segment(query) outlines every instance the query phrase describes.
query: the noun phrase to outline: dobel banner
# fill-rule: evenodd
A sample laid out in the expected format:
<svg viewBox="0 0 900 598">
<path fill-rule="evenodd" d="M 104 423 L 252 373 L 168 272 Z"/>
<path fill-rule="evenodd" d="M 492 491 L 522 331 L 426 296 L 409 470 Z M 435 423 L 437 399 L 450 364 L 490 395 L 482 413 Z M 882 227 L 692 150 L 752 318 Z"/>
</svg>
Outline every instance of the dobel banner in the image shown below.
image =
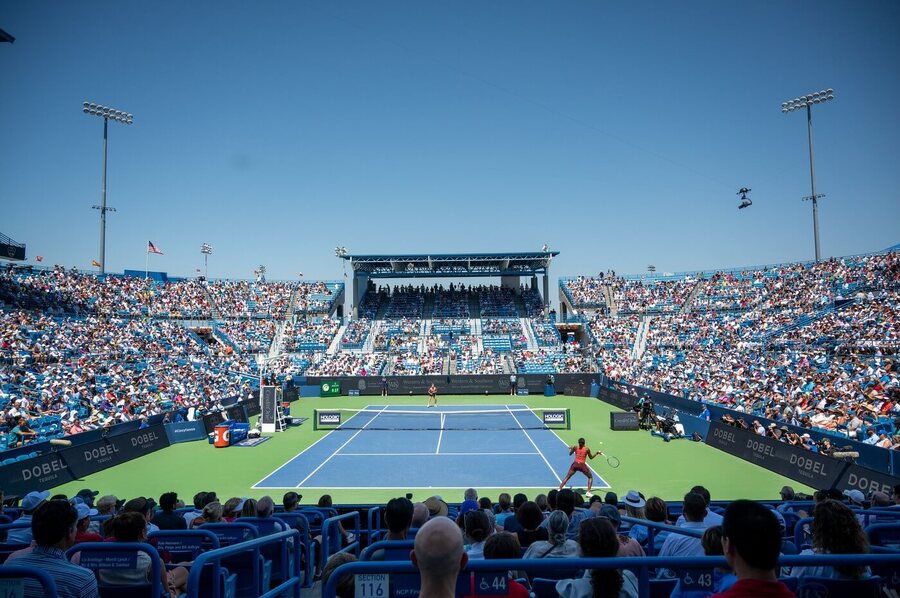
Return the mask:
<svg viewBox="0 0 900 598">
<path fill-rule="evenodd" d="M 829 488 L 836 484 L 840 470 L 840 463 L 834 459 L 827 457 L 734 427 L 718 422 L 711 422 L 706 439 L 707 444 L 797 481 L 802 482 L 816 489 Z"/>
<path fill-rule="evenodd" d="M 163 426 L 154 426 L 107 438 L 84 445 L 74 446 L 61 452 L 75 478 L 80 478 L 169 446 L 169 441 Z"/>
<path fill-rule="evenodd" d="M 61 453 L 53 452 L 0 467 L 0 483 L 6 496 L 18 496 L 23 497 L 30 491 L 52 488 L 69 482 L 75 479 Z"/>
</svg>

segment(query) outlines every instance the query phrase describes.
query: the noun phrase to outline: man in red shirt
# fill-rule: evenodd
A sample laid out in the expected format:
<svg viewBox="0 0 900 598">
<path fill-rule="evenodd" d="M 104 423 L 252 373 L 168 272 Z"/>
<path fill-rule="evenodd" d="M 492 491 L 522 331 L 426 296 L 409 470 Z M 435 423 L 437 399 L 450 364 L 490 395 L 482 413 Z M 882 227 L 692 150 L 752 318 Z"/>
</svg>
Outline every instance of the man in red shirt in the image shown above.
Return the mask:
<svg viewBox="0 0 900 598">
<path fill-rule="evenodd" d="M 578 445 L 569 447 L 569 455 L 574 453 L 575 459 L 568 471 L 567 475 L 558 488 L 562 490 L 573 475 L 577 472 L 583 473 L 587 478 L 587 487 L 585 495 L 589 498 L 593 495 L 591 491 L 593 479 L 591 470 L 585 462 L 588 457 L 592 459 L 598 455 L 603 455 L 602 451 L 592 452 L 589 448 L 585 446 L 585 438 L 578 438 Z"/>
<path fill-rule="evenodd" d="M 723 522 L 723 546 L 726 560 L 739 579 L 728 590 L 715 594 L 711 598 L 757 598 L 761 597 L 788 598 L 795 598 L 795 594 L 782 583 L 777 580 L 778 562 L 781 546 L 781 531 L 779 522 L 771 510 L 755 502 L 748 500 L 738 500 L 731 503 L 726 509 Z"/>
</svg>

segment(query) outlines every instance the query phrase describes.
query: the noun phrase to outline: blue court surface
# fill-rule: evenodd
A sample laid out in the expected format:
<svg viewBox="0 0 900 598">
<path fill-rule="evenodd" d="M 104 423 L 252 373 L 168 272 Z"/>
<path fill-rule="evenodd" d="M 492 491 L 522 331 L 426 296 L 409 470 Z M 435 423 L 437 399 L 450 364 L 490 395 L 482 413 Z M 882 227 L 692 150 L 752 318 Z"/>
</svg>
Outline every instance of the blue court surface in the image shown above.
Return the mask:
<svg viewBox="0 0 900 598">
<path fill-rule="evenodd" d="M 558 487 L 573 460 L 564 441 L 551 429 L 538 429 L 542 422 L 537 414 L 525 412 L 502 413 L 498 410 L 526 409 L 526 406 L 502 405 L 421 407 L 380 405 L 366 407 L 364 412 L 350 417 L 347 429 L 323 431 L 320 439 L 252 487 L 256 489 L 302 488 L 330 490 L 368 488 L 375 489 L 451 488 L 508 489 L 530 488 L 547 490 Z M 587 479 L 581 473 L 575 473 L 568 486 L 585 487 Z M 595 488 L 609 488 L 608 484 L 593 469 Z M 453 416 L 454 411 L 492 411 L 483 415 L 469 413 Z M 468 421 L 464 424 L 455 424 L 461 417 Z"/>
</svg>

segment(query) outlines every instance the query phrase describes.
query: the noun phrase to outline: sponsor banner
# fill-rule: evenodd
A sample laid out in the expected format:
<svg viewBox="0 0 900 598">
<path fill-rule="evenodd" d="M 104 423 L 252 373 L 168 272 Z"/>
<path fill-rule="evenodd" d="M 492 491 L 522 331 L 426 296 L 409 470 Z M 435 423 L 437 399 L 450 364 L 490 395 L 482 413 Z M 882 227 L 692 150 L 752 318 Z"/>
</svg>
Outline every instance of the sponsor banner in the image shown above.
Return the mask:
<svg viewBox="0 0 900 598">
<path fill-rule="evenodd" d="M 835 459 L 757 435 L 753 433 L 717 422 L 710 422 L 710 428 L 705 440 L 706 444 L 802 483 L 817 489 L 836 487 L 841 475 L 843 462 Z"/>
<path fill-rule="evenodd" d="M 228 407 L 225 411 L 229 419 L 242 423 L 248 423 L 247 413 L 243 404 L 238 404 L 231 407 Z"/>
<path fill-rule="evenodd" d="M 432 382 L 436 385 L 439 394 L 509 394 L 509 375 L 455 375 L 451 376 L 388 376 L 388 395 L 417 395 L 424 396 Z M 321 396 L 321 384 L 338 382 L 342 393 L 348 394 L 351 389 L 358 390 L 360 395 L 380 395 L 382 388 L 381 383 L 383 376 L 360 376 L 331 378 L 311 377 L 307 378 L 307 384 L 316 386 Z M 596 374 L 555 374 L 556 381 L 555 388 L 567 394 L 582 396 L 589 396 L 591 383 L 600 376 Z M 527 389 L 530 394 L 543 395 L 547 375 L 528 375 L 518 374 L 517 379 L 517 389 Z M 302 396 L 310 396 L 307 390 L 301 390 Z"/>
<path fill-rule="evenodd" d="M 871 491 L 880 491 L 884 492 L 889 496 L 892 494 L 894 486 L 900 484 L 900 478 L 895 477 L 868 469 L 857 464 L 852 464 L 846 470 L 841 478 L 838 486 L 841 490 L 850 489 L 857 489 L 863 492 L 867 497 Z"/>
<path fill-rule="evenodd" d="M 80 478 L 169 446 L 168 438 L 162 426 L 146 428 L 104 439 L 84 445 L 71 447 L 62 451 L 63 456 L 75 478 Z"/>
<path fill-rule="evenodd" d="M 619 408 L 625 411 L 632 411 L 637 402 L 637 398 L 627 394 L 618 391 L 612 388 L 604 387 L 600 387 L 598 398 L 603 401 Z"/>
<path fill-rule="evenodd" d="M 182 422 L 165 424 L 164 429 L 167 437 L 170 444 L 206 439 L 207 434 L 201 421 L 195 421 L 193 422 Z"/>
<path fill-rule="evenodd" d="M 261 409 L 260 400 L 252 398 L 243 403 L 248 417 L 256 416 L 261 414 Z"/>
<path fill-rule="evenodd" d="M 3 480 L 2 488 L 6 496 L 14 496 L 24 497 L 28 492 L 53 488 L 74 480 L 75 478 L 68 466 L 67 462 L 59 452 L 50 452 L 39 456 L 0 467 L 0 480 Z"/>
<path fill-rule="evenodd" d="M 319 426 L 331 427 L 332 426 L 337 426 L 341 424 L 341 412 L 337 411 L 317 411 L 317 422 Z"/>
<path fill-rule="evenodd" d="M 545 425 L 567 425 L 566 416 L 566 410 L 545 410 L 543 413 L 543 421 Z"/>
<path fill-rule="evenodd" d="M 275 424 L 276 416 L 276 390 L 274 386 L 264 386 L 262 392 L 262 399 L 260 424 L 273 425 Z"/>
<path fill-rule="evenodd" d="M 616 431 L 632 431 L 639 430 L 639 421 L 638 414 L 633 411 L 627 411 L 623 412 L 610 412 L 610 429 Z"/>
</svg>

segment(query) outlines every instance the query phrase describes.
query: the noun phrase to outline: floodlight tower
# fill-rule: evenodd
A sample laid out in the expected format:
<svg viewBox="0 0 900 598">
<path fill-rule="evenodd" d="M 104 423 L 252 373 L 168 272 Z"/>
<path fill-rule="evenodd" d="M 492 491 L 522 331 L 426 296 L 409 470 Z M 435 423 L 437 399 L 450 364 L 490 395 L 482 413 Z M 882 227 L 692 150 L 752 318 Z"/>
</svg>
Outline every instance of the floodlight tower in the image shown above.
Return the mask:
<svg viewBox="0 0 900 598">
<path fill-rule="evenodd" d="M 106 198 L 107 162 L 108 121 L 112 120 L 119 123 L 129 125 L 133 124 L 133 116 L 134 115 L 93 103 L 83 102 L 83 113 L 103 117 L 103 148 L 101 204 L 92 208 L 100 211 L 100 253 L 99 258 L 101 275 L 105 273 L 105 246 L 106 212 L 116 210 L 106 206 Z"/>
<path fill-rule="evenodd" d="M 802 199 L 812 201 L 813 213 L 815 256 L 816 263 L 820 260 L 820 250 L 817 200 L 826 195 L 817 194 L 815 177 L 813 143 L 811 109 L 812 105 L 834 100 L 833 89 L 829 88 L 824 90 L 796 98 L 782 104 L 782 112 L 786 114 L 799 109 L 805 107 L 807 112 L 809 156 L 810 161 L 811 195 Z"/>
<path fill-rule="evenodd" d="M 213 250 L 212 246 L 207 243 L 202 243 L 200 250 L 204 257 L 204 277 L 208 282 L 208 256 L 212 254 Z"/>
</svg>

